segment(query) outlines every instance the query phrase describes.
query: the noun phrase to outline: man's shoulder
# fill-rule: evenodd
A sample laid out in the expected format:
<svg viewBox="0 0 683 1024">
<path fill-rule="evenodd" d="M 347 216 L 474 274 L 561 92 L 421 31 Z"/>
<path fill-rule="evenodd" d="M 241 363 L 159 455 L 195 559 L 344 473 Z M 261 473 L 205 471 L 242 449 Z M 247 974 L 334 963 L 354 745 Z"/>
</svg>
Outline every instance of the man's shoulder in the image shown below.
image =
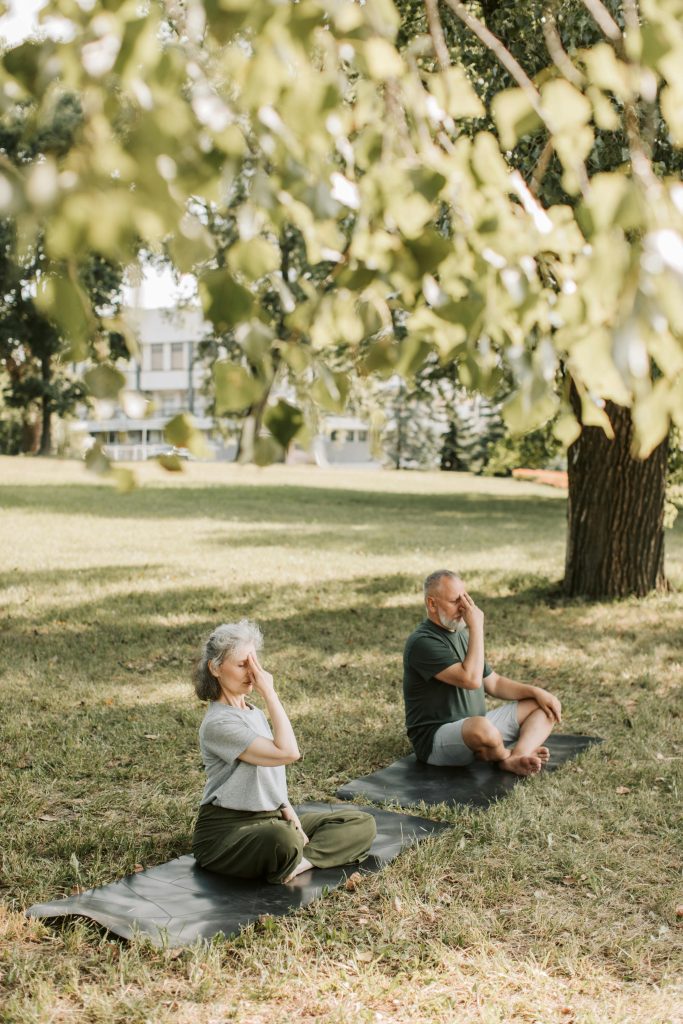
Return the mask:
<svg viewBox="0 0 683 1024">
<path fill-rule="evenodd" d="M 410 635 L 407 639 L 405 645 L 405 652 L 408 653 L 417 645 L 438 646 L 448 645 L 448 633 L 438 627 L 428 619 L 424 619 Z"/>
</svg>

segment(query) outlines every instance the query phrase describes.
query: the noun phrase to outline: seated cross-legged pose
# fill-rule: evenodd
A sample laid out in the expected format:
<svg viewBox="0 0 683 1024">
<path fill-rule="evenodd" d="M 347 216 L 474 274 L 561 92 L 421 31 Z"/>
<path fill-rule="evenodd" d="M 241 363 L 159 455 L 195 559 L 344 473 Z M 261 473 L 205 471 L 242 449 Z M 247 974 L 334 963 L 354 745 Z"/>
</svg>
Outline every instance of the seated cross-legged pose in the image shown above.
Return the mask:
<svg viewBox="0 0 683 1024">
<path fill-rule="evenodd" d="M 469 595 L 461 578 L 450 570 L 438 570 L 427 577 L 423 585 L 427 617 L 409 637 L 404 648 L 404 694 L 407 732 L 419 760 L 435 765 L 465 766 L 474 759 L 496 763 L 501 769 L 520 775 L 531 775 L 539 772 L 550 756 L 544 742 L 561 716 L 561 703 L 556 697 L 541 687 L 520 683 L 497 673 L 486 662 L 484 652 L 484 615 Z M 487 713 L 485 695 L 511 702 Z"/>
<path fill-rule="evenodd" d="M 291 723 L 275 690 L 272 675 L 260 665 L 257 654 L 263 644 L 259 626 L 243 618 L 239 623 L 218 625 L 206 641 L 195 675 L 195 689 L 199 698 L 210 702 L 199 731 L 200 748 L 207 778 L 193 837 L 193 853 L 199 865 L 209 870 L 246 879 L 264 878 L 273 883 L 288 882 L 300 873 L 316 867 L 327 868 L 365 859 L 377 831 L 373 816 L 352 808 L 303 814 L 300 820 L 288 800 L 284 766 L 301 757 Z M 272 724 L 272 732 L 264 713 L 247 699 L 254 689 L 263 698 Z"/>
</svg>

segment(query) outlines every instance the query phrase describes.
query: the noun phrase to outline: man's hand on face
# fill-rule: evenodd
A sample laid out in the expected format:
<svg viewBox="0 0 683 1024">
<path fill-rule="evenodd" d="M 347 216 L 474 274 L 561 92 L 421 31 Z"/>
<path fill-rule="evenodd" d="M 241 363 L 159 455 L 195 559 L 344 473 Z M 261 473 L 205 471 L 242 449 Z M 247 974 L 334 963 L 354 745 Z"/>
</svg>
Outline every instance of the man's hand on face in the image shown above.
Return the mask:
<svg viewBox="0 0 683 1024">
<path fill-rule="evenodd" d="M 483 630 L 484 620 L 484 613 L 474 602 L 468 593 L 464 592 L 461 597 L 460 602 L 460 608 L 461 616 L 467 627 L 471 630 L 477 626 Z"/>
</svg>

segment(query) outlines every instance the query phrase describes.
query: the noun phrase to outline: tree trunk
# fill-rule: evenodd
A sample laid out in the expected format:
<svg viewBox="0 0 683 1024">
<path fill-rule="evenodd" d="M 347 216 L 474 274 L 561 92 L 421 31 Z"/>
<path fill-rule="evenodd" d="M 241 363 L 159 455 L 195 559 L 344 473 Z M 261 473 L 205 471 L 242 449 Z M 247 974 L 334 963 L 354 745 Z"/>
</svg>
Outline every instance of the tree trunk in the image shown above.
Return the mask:
<svg viewBox="0 0 683 1024">
<path fill-rule="evenodd" d="M 633 426 L 629 410 L 608 402 L 605 409 L 614 430 L 614 439 L 610 441 L 599 427 L 584 427 L 580 436 L 568 451 L 568 528 L 564 588 L 566 595 L 599 598 L 641 597 L 653 590 L 667 590 L 664 568 L 664 531 L 663 520 L 667 466 L 668 439 L 663 442 L 644 461 L 631 457 Z"/>
<path fill-rule="evenodd" d="M 40 455 L 50 455 L 52 448 L 51 423 L 52 404 L 48 389 L 51 379 L 51 357 L 48 353 L 41 357 L 41 376 L 44 387 L 43 394 L 41 400 L 41 436 L 39 452 Z"/>
</svg>

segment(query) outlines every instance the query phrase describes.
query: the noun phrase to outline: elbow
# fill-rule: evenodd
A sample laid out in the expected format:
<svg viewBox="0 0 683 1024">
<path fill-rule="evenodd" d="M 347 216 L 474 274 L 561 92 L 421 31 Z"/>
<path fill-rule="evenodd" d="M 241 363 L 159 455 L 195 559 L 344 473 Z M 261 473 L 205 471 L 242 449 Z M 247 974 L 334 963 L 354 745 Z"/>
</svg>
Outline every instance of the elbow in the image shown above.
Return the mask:
<svg viewBox="0 0 683 1024">
<path fill-rule="evenodd" d="M 463 684 L 465 689 L 471 690 L 475 690 L 481 688 L 482 684 L 481 678 L 470 676 L 468 676 Z"/>
<path fill-rule="evenodd" d="M 283 753 L 284 764 L 289 764 L 293 763 L 301 759 L 301 754 L 297 747 L 293 749 Z"/>
</svg>

